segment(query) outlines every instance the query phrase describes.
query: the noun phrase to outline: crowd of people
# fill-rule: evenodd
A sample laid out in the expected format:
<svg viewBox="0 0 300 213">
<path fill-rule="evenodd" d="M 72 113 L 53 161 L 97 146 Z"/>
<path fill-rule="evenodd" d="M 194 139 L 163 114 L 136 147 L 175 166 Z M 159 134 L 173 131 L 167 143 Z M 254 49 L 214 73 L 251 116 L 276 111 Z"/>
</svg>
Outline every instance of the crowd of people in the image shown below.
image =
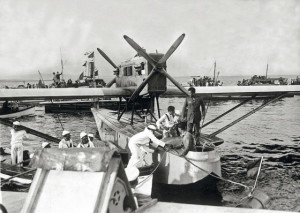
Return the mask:
<svg viewBox="0 0 300 213">
<path fill-rule="evenodd" d="M 224 83 L 219 80 L 215 80 L 210 77 L 206 76 L 202 77 L 204 78 L 201 77 L 197 79 L 194 77 L 188 82 L 189 86 L 194 86 L 192 87 L 197 86 L 222 86 L 223 84 Z"/>
<path fill-rule="evenodd" d="M 277 78 L 268 78 L 265 76 L 259 76 L 255 75 L 250 78 L 252 79 L 243 79 L 242 81 L 238 81 L 237 85 L 240 86 L 248 86 L 253 85 L 266 84 L 283 85 L 287 85 L 288 83 L 286 78 L 281 78 L 283 77 Z"/>
</svg>

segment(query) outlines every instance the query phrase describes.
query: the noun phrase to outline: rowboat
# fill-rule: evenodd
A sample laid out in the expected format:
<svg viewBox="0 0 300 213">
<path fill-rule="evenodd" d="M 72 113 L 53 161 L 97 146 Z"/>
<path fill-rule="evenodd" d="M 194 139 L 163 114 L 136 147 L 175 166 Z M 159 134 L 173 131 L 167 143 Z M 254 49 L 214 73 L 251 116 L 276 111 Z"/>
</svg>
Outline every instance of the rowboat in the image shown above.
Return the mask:
<svg viewBox="0 0 300 213">
<path fill-rule="evenodd" d="M 15 118 L 25 116 L 34 115 L 35 111 L 35 106 L 30 106 L 28 107 L 19 107 L 19 110 L 17 111 L 12 112 L 8 113 L 4 113 L 1 109 L 0 112 L 0 118 Z"/>
</svg>

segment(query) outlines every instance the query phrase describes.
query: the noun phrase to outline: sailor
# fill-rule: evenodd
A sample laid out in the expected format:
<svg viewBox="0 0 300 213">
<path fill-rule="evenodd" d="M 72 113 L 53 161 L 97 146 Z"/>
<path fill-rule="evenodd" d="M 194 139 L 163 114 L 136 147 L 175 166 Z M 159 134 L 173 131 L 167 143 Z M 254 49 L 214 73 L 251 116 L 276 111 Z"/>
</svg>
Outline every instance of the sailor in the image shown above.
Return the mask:
<svg viewBox="0 0 300 213">
<path fill-rule="evenodd" d="M 20 127 L 20 123 L 19 121 L 15 121 L 14 123 L 13 121 L 13 129 L 11 129 L 11 136 L 12 134 L 11 141 L 11 153 L 12 165 L 14 165 L 23 161 L 23 140 L 26 138 L 28 138 L 27 132 L 25 130 L 21 130 Z"/>
<path fill-rule="evenodd" d="M 189 97 L 187 97 L 183 106 L 182 112 L 182 116 L 185 118 L 186 116 L 187 124 L 187 131 L 191 133 L 193 133 L 193 127 L 195 131 L 195 138 L 197 139 L 197 143 L 199 141 L 200 131 L 200 122 L 202 117 L 205 116 L 205 105 L 203 99 L 198 97 L 195 97 L 195 88 L 191 87 L 188 90 L 190 94 Z"/>
<path fill-rule="evenodd" d="M 163 138 L 172 137 L 178 136 L 177 135 L 177 128 L 176 126 L 178 117 L 176 117 L 175 112 L 175 107 L 173 106 L 169 106 L 168 108 L 168 112 L 163 115 L 159 120 L 157 120 L 156 124 L 158 128 L 159 129 L 163 128 Z"/>
<path fill-rule="evenodd" d="M 89 141 L 88 135 L 84 132 L 81 132 L 80 135 L 81 141 L 78 145 L 77 147 L 80 148 L 93 148 L 95 147 L 93 143 L 94 142 Z"/>
<path fill-rule="evenodd" d="M 131 157 L 129 161 L 127 166 L 128 168 L 134 166 L 135 166 L 140 162 L 140 158 L 139 153 L 141 152 L 146 153 L 149 151 L 146 151 L 145 147 L 149 147 L 151 141 L 155 147 L 159 146 L 164 148 L 168 150 L 170 147 L 169 145 L 160 140 L 155 137 L 154 133 L 157 129 L 158 128 L 154 125 L 149 125 L 141 132 L 136 134 L 130 138 L 128 145 L 129 148 L 131 153 Z"/>
<path fill-rule="evenodd" d="M 59 143 L 59 148 L 73 148 L 74 146 L 73 142 L 71 138 L 70 132 L 65 130 L 64 130 L 62 134 L 63 138 Z"/>
</svg>

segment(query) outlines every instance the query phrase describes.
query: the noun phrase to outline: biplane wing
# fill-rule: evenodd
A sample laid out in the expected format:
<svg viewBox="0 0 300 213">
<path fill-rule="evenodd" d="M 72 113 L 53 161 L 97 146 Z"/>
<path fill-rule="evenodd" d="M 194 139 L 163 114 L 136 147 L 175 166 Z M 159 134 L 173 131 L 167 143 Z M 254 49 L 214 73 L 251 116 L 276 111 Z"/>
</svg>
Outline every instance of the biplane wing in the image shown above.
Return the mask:
<svg viewBox="0 0 300 213">
<path fill-rule="evenodd" d="M 272 95 L 276 95 L 285 93 L 290 94 L 300 94 L 300 86 L 298 85 L 286 85 L 282 86 L 230 86 L 208 87 L 195 87 L 196 91 L 196 95 L 205 97 L 224 96 L 257 96 Z M 182 95 L 182 93 L 178 88 L 174 87 L 168 87 L 167 91 L 163 95 L 170 96 L 178 96 Z M 188 87 L 185 88 L 188 89 Z"/>
<path fill-rule="evenodd" d="M 115 97 L 122 97 L 131 96 L 134 90 L 130 88 L 51 88 L 47 89 L 0 89 L 0 100 L 32 100 L 36 99 L 40 100 L 55 99 L 69 99 L 92 98 Z"/>
</svg>

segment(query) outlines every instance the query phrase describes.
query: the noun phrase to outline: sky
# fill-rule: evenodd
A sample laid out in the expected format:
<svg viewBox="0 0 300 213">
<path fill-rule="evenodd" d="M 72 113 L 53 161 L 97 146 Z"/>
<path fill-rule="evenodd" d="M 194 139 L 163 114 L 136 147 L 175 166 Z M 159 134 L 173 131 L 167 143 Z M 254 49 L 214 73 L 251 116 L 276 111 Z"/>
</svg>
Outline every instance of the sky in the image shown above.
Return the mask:
<svg viewBox="0 0 300 213">
<path fill-rule="evenodd" d="M 300 0 L 165 0 L 117 0 L 113 1 L 95 0 L 84 1 L 76 0 L 0 0 L 0 79 L 38 79 L 38 69 L 45 78 L 52 79 L 52 72 L 60 71 L 60 49 L 65 63 L 64 70 L 65 78 L 77 78 L 83 70 L 84 53 L 88 51 L 95 51 L 98 46 L 117 64 L 134 56 L 135 52 L 124 39 L 123 35 L 129 36 L 148 52 L 157 52 L 165 53 L 172 44 L 183 32 L 187 35 L 179 47 L 167 61 L 168 71 L 172 76 L 201 75 L 213 75 L 213 63 L 217 62 L 217 70 L 222 76 L 253 75 L 264 75 L 269 63 L 268 75 L 300 75 Z M 102 76 L 113 76 L 113 68 L 101 57 L 99 53 L 95 52 L 95 63 Z"/>
</svg>

